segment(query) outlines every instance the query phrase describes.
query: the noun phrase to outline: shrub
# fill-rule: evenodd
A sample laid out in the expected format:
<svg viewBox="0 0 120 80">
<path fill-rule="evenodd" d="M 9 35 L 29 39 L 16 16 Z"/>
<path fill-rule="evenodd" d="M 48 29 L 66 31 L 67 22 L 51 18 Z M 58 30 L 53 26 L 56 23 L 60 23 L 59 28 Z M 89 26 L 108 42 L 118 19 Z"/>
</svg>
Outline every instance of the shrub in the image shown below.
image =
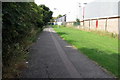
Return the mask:
<svg viewBox="0 0 120 80">
<path fill-rule="evenodd" d="M 30 3 L 26 2 L 5 2 L 1 4 L 3 9 L 2 11 L 3 15 L 2 14 L 3 21 L 2 38 L 2 47 L 3 51 L 2 55 L 3 59 L 3 77 L 9 77 L 5 75 L 8 74 L 11 69 L 9 68 L 13 67 L 11 72 L 9 73 L 14 73 L 14 69 L 16 64 L 24 59 L 26 56 L 26 48 L 29 44 L 29 40 L 35 40 L 33 39 L 29 39 L 32 38 L 38 34 L 36 33 L 42 30 L 43 26 L 45 26 L 47 22 L 49 22 L 52 16 L 52 11 L 48 10 L 50 9 L 44 5 L 37 6 L 35 3 L 31 2 Z"/>
</svg>

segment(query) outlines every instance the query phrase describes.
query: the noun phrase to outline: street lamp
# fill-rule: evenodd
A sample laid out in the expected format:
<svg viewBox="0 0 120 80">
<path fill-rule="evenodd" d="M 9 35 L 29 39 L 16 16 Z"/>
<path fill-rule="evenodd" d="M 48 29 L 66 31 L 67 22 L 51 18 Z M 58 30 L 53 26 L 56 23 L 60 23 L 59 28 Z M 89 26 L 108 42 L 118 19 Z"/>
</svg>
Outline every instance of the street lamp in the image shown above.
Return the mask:
<svg viewBox="0 0 120 80">
<path fill-rule="evenodd" d="M 81 14 L 81 11 L 80 11 L 77 13 L 80 14 L 78 15 L 80 20 L 81 17 L 79 15 L 82 15 Z M 82 7 L 80 2 L 79 4 L 78 2 L 79 6 L 79 10 L 80 10 L 81 6 Z M 79 12 L 80 12 L 80 13 L 79 13 Z"/>
<path fill-rule="evenodd" d="M 85 11 L 85 5 L 88 3 L 79 3 L 79 9 L 82 8 L 82 15 L 83 21 L 83 25 L 84 27 L 84 23 Z"/>
<path fill-rule="evenodd" d="M 70 15 L 71 12 L 66 12 L 66 22 L 69 22 L 70 18 L 71 18 Z"/>
<path fill-rule="evenodd" d="M 84 27 L 84 23 L 85 11 L 85 5 L 88 3 L 83 3 L 83 25 Z"/>
<path fill-rule="evenodd" d="M 59 14 L 59 10 L 56 8 L 54 8 L 55 13 L 57 11 Z M 59 20 L 56 18 L 55 21 L 55 26 Z"/>
</svg>

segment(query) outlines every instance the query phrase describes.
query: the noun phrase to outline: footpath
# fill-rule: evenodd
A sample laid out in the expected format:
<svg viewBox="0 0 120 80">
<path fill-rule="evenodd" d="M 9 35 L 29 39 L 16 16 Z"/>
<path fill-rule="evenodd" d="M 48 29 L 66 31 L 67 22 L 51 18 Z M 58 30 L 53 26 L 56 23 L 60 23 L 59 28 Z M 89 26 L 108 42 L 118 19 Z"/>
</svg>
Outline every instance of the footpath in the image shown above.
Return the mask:
<svg viewBox="0 0 120 80">
<path fill-rule="evenodd" d="M 28 64 L 28 68 L 27 68 L 23 71 L 22 78 L 112 78 L 114 77 L 105 71 L 99 66 L 98 65 L 83 54 L 78 51 L 78 50 L 74 48 L 69 44 L 58 36 L 58 35 L 50 26 L 49 28 L 45 28 L 43 32 L 39 35 L 38 39 L 31 47 L 29 51 L 30 51 L 29 56 Z"/>
</svg>

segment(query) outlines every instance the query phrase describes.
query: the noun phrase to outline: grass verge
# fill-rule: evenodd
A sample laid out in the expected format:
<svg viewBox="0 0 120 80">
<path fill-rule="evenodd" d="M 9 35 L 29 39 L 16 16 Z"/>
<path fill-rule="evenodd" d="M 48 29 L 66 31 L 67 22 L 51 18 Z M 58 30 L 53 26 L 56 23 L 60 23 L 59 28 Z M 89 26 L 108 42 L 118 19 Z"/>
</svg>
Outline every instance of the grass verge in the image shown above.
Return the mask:
<svg viewBox="0 0 120 80">
<path fill-rule="evenodd" d="M 119 53 L 120 54 L 119 52 L 118 54 L 118 39 L 117 38 L 113 38 L 108 36 L 97 34 L 93 32 L 89 32 L 80 30 L 74 28 L 70 28 L 61 26 L 58 28 L 57 26 L 53 26 L 54 30 L 65 40 L 69 43 L 73 45 L 80 51 L 86 55 L 91 59 L 95 61 L 100 65 L 109 71 L 113 74 L 118 77 L 119 75 L 120 77 L 120 73 L 118 73 L 118 55 Z"/>
</svg>

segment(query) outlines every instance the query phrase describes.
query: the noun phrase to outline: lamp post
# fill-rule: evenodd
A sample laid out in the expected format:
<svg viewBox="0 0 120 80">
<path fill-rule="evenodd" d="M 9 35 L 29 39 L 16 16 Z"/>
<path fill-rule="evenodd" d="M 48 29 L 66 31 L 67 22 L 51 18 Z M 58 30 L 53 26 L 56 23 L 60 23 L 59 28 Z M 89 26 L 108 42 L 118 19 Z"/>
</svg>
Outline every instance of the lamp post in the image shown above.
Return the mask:
<svg viewBox="0 0 120 80">
<path fill-rule="evenodd" d="M 67 12 L 66 15 L 66 21 L 69 19 L 68 16 L 70 13 L 71 12 Z"/>
<path fill-rule="evenodd" d="M 85 5 L 88 3 L 83 3 L 83 27 L 85 25 L 84 21 L 85 15 Z"/>
<path fill-rule="evenodd" d="M 81 3 L 78 3 L 79 4 L 79 9 L 83 6 L 81 6 Z M 80 16 L 79 16 L 79 19 L 80 19 Z M 80 14 L 79 14 L 80 15 Z"/>
<path fill-rule="evenodd" d="M 83 25 L 84 27 L 84 23 L 85 11 L 85 5 L 88 3 L 83 3 Z"/>
<path fill-rule="evenodd" d="M 83 21 L 83 25 L 84 27 L 84 23 L 85 11 L 85 5 L 88 3 L 79 3 L 79 9 L 82 8 L 82 15 Z"/>
<path fill-rule="evenodd" d="M 68 21 L 70 16 L 67 16 L 71 13 L 69 12 L 67 12 L 64 16 L 64 25 L 66 25 Z"/>
<path fill-rule="evenodd" d="M 56 18 L 55 21 L 55 26 L 59 20 Z M 58 12 L 60 11 L 56 8 L 54 8 L 54 11 L 58 11 Z"/>
</svg>

